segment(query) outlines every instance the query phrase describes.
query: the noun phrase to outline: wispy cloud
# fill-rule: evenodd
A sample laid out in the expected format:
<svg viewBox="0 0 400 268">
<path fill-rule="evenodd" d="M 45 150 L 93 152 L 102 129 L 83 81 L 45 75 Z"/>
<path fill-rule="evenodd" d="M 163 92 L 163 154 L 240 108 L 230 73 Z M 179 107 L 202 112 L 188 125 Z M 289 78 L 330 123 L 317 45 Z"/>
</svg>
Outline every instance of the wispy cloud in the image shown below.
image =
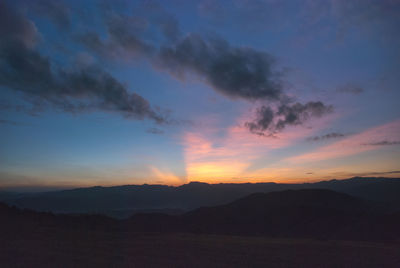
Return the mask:
<svg viewBox="0 0 400 268">
<path fill-rule="evenodd" d="M 400 141 L 392 141 L 385 140 L 381 141 L 368 143 L 364 143 L 361 145 L 370 146 L 380 146 L 395 145 L 399 145 L 400 143 Z"/>
<path fill-rule="evenodd" d="M 160 135 L 165 133 L 164 132 L 162 129 L 154 128 L 149 128 L 145 131 L 148 133 L 152 134 L 156 134 Z"/>
<path fill-rule="evenodd" d="M 400 174 L 400 172 L 399 170 L 396 170 L 392 171 L 384 171 L 380 172 L 378 171 L 374 172 L 356 173 L 348 173 L 348 176 L 358 176 L 362 177 L 369 176 L 382 176 L 393 175 Z"/>
<path fill-rule="evenodd" d="M 358 95 L 364 92 L 365 91 L 364 88 L 356 84 L 348 83 L 346 84 L 341 86 L 337 88 L 337 91 L 341 93 L 347 93 L 351 94 Z"/>
<path fill-rule="evenodd" d="M 315 136 L 307 138 L 307 141 L 319 141 L 323 140 L 332 139 L 341 138 L 345 136 L 345 134 L 334 132 L 326 134 L 325 135 Z"/>
<path fill-rule="evenodd" d="M 79 113 L 79 112 L 97 110 L 118 113 L 128 118 L 137 120 L 150 119 L 158 123 L 168 123 L 165 115 L 158 109 L 153 108 L 147 100 L 136 93 L 129 92 L 125 85 L 100 66 L 79 66 L 69 67 L 55 65 L 52 59 L 42 54 L 36 46 L 40 35 L 34 22 L 25 15 L 4 3 L 0 3 L 0 33 L 2 37 L 0 42 L 0 85 L 24 94 L 25 100 L 30 102 L 36 110 L 40 110 L 44 107 L 49 107 L 68 112 Z"/>
<path fill-rule="evenodd" d="M 209 180 L 213 178 L 220 180 L 229 180 L 233 178 L 243 178 L 249 175 L 248 168 L 253 165 L 254 161 L 261 157 L 265 157 L 275 150 L 289 146 L 299 140 L 301 140 L 318 130 L 325 128 L 327 123 L 334 118 L 326 118 L 317 122 L 314 128 L 301 127 L 294 130 L 293 125 L 273 137 L 266 137 L 252 134 L 244 127 L 244 123 L 248 120 L 249 115 L 247 113 L 236 120 L 236 123 L 223 131 L 216 126 L 219 122 L 212 121 L 211 124 L 191 131 L 186 131 L 183 136 L 183 141 L 186 168 L 189 179 L 200 180 Z"/>
<path fill-rule="evenodd" d="M 365 131 L 348 137 L 342 140 L 329 145 L 318 148 L 316 151 L 300 155 L 287 159 L 288 162 L 296 163 L 303 162 L 317 161 L 353 155 L 363 152 L 377 149 L 379 146 L 373 145 L 382 141 L 394 140 L 397 141 L 400 139 L 400 119 L 392 122 L 368 129 Z"/>
</svg>

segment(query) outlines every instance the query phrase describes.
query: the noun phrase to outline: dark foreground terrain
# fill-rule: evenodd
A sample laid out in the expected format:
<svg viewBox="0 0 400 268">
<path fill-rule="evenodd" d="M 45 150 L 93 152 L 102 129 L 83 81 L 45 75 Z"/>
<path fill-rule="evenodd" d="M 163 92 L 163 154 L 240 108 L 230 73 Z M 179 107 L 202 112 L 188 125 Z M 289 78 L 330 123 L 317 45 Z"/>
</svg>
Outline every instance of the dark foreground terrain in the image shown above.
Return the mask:
<svg viewBox="0 0 400 268">
<path fill-rule="evenodd" d="M 135 232 L 126 233 L 98 231 L 75 231 L 63 232 L 55 231 L 51 232 L 40 230 L 26 235 L 8 235 L 0 240 L 0 267 L 7 267 L 400 267 L 400 246 L 395 244 L 337 241 L 325 241 L 298 239 L 279 239 L 215 235 L 135 233 Z"/>
<path fill-rule="evenodd" d="M 376 206 L 362 199 L 342 193 L 321 189 L 304 189 L 252 194 L 225 205 L 201 208 L 178 215 L 170 215 L 158 213 L 149 213 L 137 214 L 128 219 L 120 220 L 101 215 L 65 215 L 25 210 L 0 203 L 0 267 L 400 267 L 400 213 L 377 210 Z"/>
<path fill-rule="evenodd" d="M 37 211 L 49 211 L 55 213 L 98 213 L 117 218 L 127 218 L 134 214 L 142 212 L 160 212 L 174 215 L 205 206 L 216 206 L 226 204 L 251 194 L 261 192 L 266 193 L 275 191 L 309 189 L 325 189 L 347 194 L 373 203 L 376 207 L 390 211 L 400 211 L 400 178 L 373 178 L 355 177 L 350 179 L 324 181 L 313 183 L 292 184 L 268 183 L 209 184 L 205 183 L 193 182 L 176 187 L 163 185 L 131 185 L 108 187 L 95 187 L 37 193 L 21 193 L 0 191 L 0 201 L 22 208 L 31 209 Z"/>
</svg>

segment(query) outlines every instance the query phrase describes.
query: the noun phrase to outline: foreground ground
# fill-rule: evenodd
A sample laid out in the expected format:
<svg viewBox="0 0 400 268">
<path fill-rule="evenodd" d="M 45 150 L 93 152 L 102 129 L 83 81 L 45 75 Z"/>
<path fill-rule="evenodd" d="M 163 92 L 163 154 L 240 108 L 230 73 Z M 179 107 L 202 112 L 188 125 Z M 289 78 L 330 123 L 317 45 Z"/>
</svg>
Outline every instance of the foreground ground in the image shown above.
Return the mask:
<svg viewBox="0 0 400 268">
<path fill-rule="evenodd" d="M 14 233 L 0 232 L 0 267 L 400 267 L 400 245 L 376 243 L 341 241 L 295 240 L 276 239 L 257 237 L 229 236 L 217 235 L 136 233 L 117 232 L 72 230 L 60 232 L 56 230 L 44 230 L 40 230 L 27 233 Z"/>
</svg>

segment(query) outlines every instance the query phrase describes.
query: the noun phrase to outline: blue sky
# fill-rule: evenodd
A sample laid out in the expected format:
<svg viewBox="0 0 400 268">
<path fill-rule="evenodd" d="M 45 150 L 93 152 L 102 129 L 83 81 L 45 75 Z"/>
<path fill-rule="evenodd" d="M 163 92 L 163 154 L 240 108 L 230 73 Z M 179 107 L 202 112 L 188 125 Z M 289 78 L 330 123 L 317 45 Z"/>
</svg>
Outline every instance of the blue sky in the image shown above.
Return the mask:
<svg viewBox="0 0 400 268">
<path fill-rule="evenodd" d="M 262 181 L 297 182 L 356 176 L 398 176 L 400 151 L 399 67 L 400 59 L 399 46 L 400 0 L 375 0 L 357 1 L 331 0 L 277 1 L 273 0 L 195 1 L 4 1 L 0 6 L 0 32 L 3 37 L 0 45 L 0 187 L 7 189 L 155 183 L 177 185 L 191 181 L 222 182 L 255 182 Z"/>
</svg>

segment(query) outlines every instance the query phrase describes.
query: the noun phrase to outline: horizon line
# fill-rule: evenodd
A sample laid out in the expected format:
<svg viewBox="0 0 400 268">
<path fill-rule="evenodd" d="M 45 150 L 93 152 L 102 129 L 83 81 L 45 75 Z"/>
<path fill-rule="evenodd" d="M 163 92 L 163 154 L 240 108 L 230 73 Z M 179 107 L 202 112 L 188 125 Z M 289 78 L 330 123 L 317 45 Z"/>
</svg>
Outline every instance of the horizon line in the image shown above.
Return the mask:
<svg viewBox="0 0 400 268">
<path fill-rule="evenodd" d="M 322 182 L 336 181 L 340 181 L 354 179 L 358 178 L 371 179 L 400 179 L 400 177 L 364 176 L 355 176 L 342 179 L 327 179 L 308 181 L 286 182 L 267 181 L 251 182 L 207 182 L 194 180 L 184 183 L 177 185 L 172 185 L 157 183 L 130 184 L 101 185 L 83 186 L 70 186 L 32 185 L 12 186 L 0 187 L 0 192 L 19 193 L 30 192 L 34 193 L 47 192 L 51 192 L 69 190 L 82 189 L 97 188 L 95 187 L 102 188 L 122 187 L 131 186 L 161 186 L 174 187 L 176 188 L 194 183 L 205 184 L 209 185 L 234 184 L 284 184 L 288 185 L 293 184 L 310 184 Z M 18 191 L 19 188 L 22 191 Z"/>
</svg>

